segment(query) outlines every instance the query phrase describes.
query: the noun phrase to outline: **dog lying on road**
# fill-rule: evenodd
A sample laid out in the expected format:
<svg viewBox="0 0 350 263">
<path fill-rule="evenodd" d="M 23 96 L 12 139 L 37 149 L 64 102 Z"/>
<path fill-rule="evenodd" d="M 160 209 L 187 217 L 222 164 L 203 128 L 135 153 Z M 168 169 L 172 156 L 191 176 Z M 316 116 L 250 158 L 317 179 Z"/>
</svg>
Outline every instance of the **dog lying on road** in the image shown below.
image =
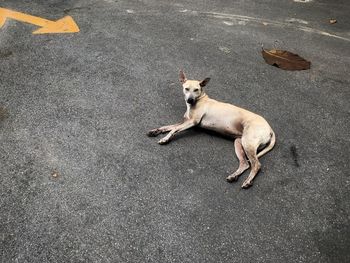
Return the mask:
<svg viewBox="0 0 350 263">
<path fill-rule="evenodd" d="M 188 80 L 183 71 L 180 71 L 180 81 L 183 87 L 183 91 L 187 107 L 183 122 L 176 124 L 162 127 L 148 131 L 148 136 L 153 137 L 163 133 L 170 132 L 157 143 L 164 144 L 168 143 L 175 134 L 182 131 L 198 125 L 203 128 L 215 131 L 225 135 L 234 136 L 235 139 L 234 144 L 236 154 L 239 160 L 239 168 L 232 174 L 227 177 L 227 181 L 231 182 L 236 181 L 241 174 L 251 166 L 251 171 L 248 177 L 243 183 L 242 188 L 247 188 L 251 186 L 254 178 L 260 169 L 261 165 L 258 159 L 273 148 L 275 144 L 275 134 L 270 126 L 264 118 L 254 113 L 230 104 L 220 102 L 209 98 L 202 88 L 211 80 L 207 78 L 202 81 L 192 80 Z M 257 153 L 259 147 L 266 146 L 264 149 Z M 248 157 L 249 161 L 245 158 Z"/>
</svg>

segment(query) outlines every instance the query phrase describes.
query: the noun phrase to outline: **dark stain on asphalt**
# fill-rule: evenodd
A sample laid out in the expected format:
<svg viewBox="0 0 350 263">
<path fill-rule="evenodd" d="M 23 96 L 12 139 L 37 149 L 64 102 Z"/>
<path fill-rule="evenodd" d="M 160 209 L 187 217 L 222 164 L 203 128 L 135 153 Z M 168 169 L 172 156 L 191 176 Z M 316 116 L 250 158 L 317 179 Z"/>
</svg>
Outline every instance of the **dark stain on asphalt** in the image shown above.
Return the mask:
<svg viewBox="0 0 350 263">
<path fill-rule="evenodd" d="M 3 58 L 11 57 L 9 56 L 13 55 L 13 52 L 11 51 L 0 51 L 0 56 L 1 60 Z"/>
<path fill-rule="evenodd" d="M 7 109 L 5 107 L 1 106 L 0 107 L 0 121 L 2 121 L 7 118 L 9 114 L 8 113 Z"/>
<path fill-rule="evenodd" d="M 300 167 L 299 160 L 297 159 L 299 159 L 296 146 L 294 145 L 293 144 L 290 148 L 291 153 L 293 158 L 294 164 L 296 167 Z"/>
</svg>

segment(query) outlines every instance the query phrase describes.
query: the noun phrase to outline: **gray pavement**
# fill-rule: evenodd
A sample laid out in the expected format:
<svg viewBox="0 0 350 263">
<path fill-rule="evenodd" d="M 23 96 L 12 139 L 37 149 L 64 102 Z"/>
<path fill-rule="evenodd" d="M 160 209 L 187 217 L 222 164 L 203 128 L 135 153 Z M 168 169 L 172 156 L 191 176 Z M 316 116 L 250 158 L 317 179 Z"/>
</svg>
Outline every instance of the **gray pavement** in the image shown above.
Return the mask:
<svg viewBox="0 0 350 263">
<path fill-rule="evenodd" d="M 9 19 L 0 31 L 0 262 L 303 262 L 350 262 L 350 226 L 349 129 L 350 3 L 345 0 L 298 3 L 291 0 L 241 1 L 155 1 L 37 0 L 0 1 L 2 7 L 54 20 L 70 14 L 82 30 L 78 34 L 31 35 L 37 27 Z M 261 159 L 263 167 L 252 188 L 243 191 L 240 187 L 247 173 L 235 184 L 228 184 L 224 178 L 238 166 L 232 141 L 197 129 L 186 132 L 166 146 L 157 145 L 157 139 L 144 136 L 149 129 L 181 120 L 185 109 L 178 73 L 181 67 L 191 79 L 212 78 L 206 90 L 211 97 L 249 109 L 262 115 L 270 122 L 277 135 L 277 144 L 274 150 Z M 260 54 L 261 43 L 267 48 L 277 47 L 297 53 L 312 62 L 312 70 L 297 72 L 284 71 L 266 64 Z M 331 17 L 339 20 L 334 26 L 327 22 Z M 51 176 L 56 170 L 58 177 Z"/>
</svg>

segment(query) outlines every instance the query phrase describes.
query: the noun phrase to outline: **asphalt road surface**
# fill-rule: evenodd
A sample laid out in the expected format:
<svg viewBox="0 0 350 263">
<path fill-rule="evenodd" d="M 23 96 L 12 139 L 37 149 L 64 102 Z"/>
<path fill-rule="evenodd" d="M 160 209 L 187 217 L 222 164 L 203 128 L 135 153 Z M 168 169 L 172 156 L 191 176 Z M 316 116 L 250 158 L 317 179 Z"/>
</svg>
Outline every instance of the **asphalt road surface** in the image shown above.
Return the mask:
<svg viewBox="0 0 350 263">
<path fill-rule="evenodd" d="M 33 35 L 39 27 L 9 18 L 0 30 L 0 262 L 287 262 L 350 262 L 350 225 L 349 131 L 350 1 L 236 0 L 205 1 L 105 0 L 40 0 L 1 0 L 0 7 L 55 21 L 67 15 L 72 16 L 80 29 L 80 33 Z M 181 67 L 191 79 L 212 78 L 206 90 L 211 97 L 243 107 L 260 114 L 268 120 L 277 135 L 276 148 L 261 159 L 262 169 L 249 190 L 240 189 L 247 172 L 236 183 L 228 184 L 224 178 L 238 167 L 232 141 L 198 129 L 184 132 L 168 145 L 160 146 L 155 138 L 147 138 L 146 131 L 181 120 L 186 108 L 177 74 Z M 285 71 L 266 64 L 261 55 L 261 44 L 266 48 L 286 49 L 312 61 L 312 69 L 304 71 Z M 335 24 L 328 23 L 331 18 L 338 20 Z"/>
</svg>

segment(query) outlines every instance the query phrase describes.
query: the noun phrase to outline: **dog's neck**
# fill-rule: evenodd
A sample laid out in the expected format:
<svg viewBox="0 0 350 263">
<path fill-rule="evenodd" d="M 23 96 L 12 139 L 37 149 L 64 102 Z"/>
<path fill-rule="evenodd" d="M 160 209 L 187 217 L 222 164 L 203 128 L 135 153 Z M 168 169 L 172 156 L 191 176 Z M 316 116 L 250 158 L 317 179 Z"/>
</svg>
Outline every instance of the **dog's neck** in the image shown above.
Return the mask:
<svg viewBox="0 0 350 263">
<path fill-rule="evenodd" d="M 204 98 L 208 98 L 208 95 L 204 92 L 198 97 L 197 102 L 203 99 Z"/>
</svg>

